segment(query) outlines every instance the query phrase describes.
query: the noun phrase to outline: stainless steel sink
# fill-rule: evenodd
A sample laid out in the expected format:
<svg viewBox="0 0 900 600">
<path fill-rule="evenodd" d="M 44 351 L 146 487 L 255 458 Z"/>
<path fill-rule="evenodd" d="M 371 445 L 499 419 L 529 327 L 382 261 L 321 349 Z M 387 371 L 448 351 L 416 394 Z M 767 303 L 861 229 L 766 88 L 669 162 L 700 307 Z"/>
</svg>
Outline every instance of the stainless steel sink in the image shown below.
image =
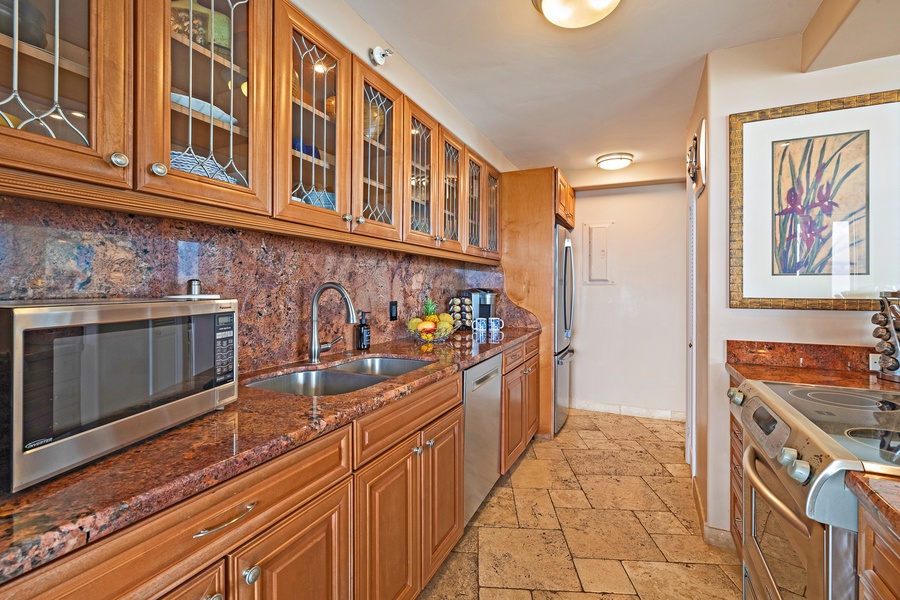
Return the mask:
<svg viewBox="0 0 900 600">
<path fill-rule="evenodd" d="M 430 361 L 411 359 L 379 357 L 372 357 L 357 360 L 330 368 L 330 370 L 348 373 L 352 373 L 385 377 L 396 377 L 433 363 Z"/>
<path fill-rule="evenodd" d="M 321 396 L 341 394 L 355 391 L 383 382 L 387 377 L 328 370 L 317 370 L 291 373 L 247 384 L 248 386 L 279 392 L 309 396 Z"/>
</svg>

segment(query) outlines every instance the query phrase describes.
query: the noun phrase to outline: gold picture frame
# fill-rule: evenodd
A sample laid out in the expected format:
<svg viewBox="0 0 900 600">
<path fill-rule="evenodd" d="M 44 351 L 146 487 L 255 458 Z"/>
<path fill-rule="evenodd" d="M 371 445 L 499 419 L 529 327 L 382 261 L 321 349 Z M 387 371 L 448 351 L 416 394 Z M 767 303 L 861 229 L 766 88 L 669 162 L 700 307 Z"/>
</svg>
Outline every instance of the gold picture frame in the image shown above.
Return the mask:
<svg viewBox="0 0 900 600">
<path fill-rule="evenodd" d="M 774 250 L 770 252 L 771 244 L 765 248 L 756 240 L 751 241 L 752 247 L 748 246 L 744 239 L 745 197 L 745 174 L 747 151 L 763 153 L 763 145 L 757 142 L 753 148 L 745 147 L 745 127 L 764 121 L 881 105 L 900 102 L 900 89 L 882 92 L 732 114 L 729 118 L 729 164 L 730 172 L 729 195 L 729 307 L 737 308 L 878 311 L 879 301 L 874 298 L 792 297 L 782 298 L 745 296 L 745 255 L 759 256 L 769 251 L 769 265 L 773 262 Z M 787 279 L 781 278 L 780 285 L 793 285 L 801 279 L 797 277 Z M 768 189 L 769 205 L 775 189 Z M 834 114 L 836 123 L 840 121 L 840 114 Z M 829 130 L 821 133 L 828 135 L 836 133 Z M 797 296 L 803 295 L 804 291 L 797 291 Z"/>
</svg>

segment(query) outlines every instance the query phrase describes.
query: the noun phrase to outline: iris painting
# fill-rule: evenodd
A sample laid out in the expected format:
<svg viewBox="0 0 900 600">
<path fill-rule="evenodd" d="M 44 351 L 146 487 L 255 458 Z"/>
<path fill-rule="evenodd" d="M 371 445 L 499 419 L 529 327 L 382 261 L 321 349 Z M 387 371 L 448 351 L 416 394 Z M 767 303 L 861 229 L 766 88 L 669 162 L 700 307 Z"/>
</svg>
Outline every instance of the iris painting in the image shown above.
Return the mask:
<svg viewBox="0 0 900 600">
<path fill-rule="evenodd" d="M 868 163 L 869 131 L 860 131 L 773 142 L 773 275 L 805 275 L 868 274 Z"/>
</svg>

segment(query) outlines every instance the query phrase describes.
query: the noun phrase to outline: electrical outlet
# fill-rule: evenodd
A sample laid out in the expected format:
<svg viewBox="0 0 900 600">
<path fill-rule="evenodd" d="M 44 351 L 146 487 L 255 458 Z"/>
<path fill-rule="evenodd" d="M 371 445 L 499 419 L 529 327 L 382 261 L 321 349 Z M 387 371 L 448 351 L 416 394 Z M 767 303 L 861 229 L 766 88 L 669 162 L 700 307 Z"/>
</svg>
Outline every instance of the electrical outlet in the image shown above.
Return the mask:
<svg viewBox="0 0 900 600">
<path fill-rule="evenodd" d="M 881 369 L 879 359 L 880 361 L 881 354 L 871 353 L 869 355 L 869 371 L 877 371 Z"/>
<path fill-rule="evenodd" d="M 390 301 L 389 306 L 389 321 L 396 321 L 398 318 L 398 301 Z"/>
</svg>

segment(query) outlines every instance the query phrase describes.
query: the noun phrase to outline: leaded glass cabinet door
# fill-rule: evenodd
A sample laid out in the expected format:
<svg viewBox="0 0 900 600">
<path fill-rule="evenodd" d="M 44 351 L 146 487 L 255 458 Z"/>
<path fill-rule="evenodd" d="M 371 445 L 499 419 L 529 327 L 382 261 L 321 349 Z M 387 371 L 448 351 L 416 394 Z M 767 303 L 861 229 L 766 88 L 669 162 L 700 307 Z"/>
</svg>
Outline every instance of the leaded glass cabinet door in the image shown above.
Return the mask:
<svg viewBox="0 0 900 600">
<path fill-rule="evenodd" d="M 465 250 L 467 254 L 484 256 L 484 233 L 483 218 L 485 190 L 485 185 L 487 174 L 485 163 L 475 154 L 470 151 L 467 154 L 464 173 L 468 181 L 467 194 L 467 211 L 466 244 Z"/>
<path fill-rule="evenodd" d="M 274 203 L 275 217 L 342 231 L 350 231 L 350 130 L 352 66 L 350 53 L 288 2 L 279 0 L 276 4 L 274 33 L 275 63 L 274 160 Z"/>
<path fill-rule="evenodd" d="M 132 15 L 130 2 L 119 0 L 11 0 L 0 3 L 0 166 L 121 187 L 131 187 L 131 81 Z M 17 177 L 10 181 L 14 185 L 28 176 Z"/>
<path fill-rule="evenodd" d="M 483 240 L 484 256 L 500 260 L 500 173 L 488 165 L 486 172 L 486 180 L 483 213 L 484 227 Z"/>
<path fill-rule="evenodd" d="M 136 48 L 137 83 L 135 127 L 137 136 L 135 174 L 138 189 L 191 201 L 261 213 L 270 213 L 271 51 L 271 0 L 136 0 L 137 38 Z"/>
<path fill-rule="evenodd" d="M 403 133 L 404 141 L 404 170 L 403 181 L 406 187 L 405 194 L 404 214 L 405 232 L 404 241 L 430 247 L 441 247 L 441 234 L 440 225 L 437 219 L 440 187 L 437 172 L 439 152 L 439 126 L 436 121 L 410 100 L 406 98 L 404 115 L 405 125 Z"/>
<path fill-rule="evenodd" d="M 466 163 L 465 147 L 462 142 L 441 127 L 440 160 L 440 202 L 437 221 L 440 227 L 441 243 L 441 248 L 458 252 L 462 252 L 466 231 L 466 213 L 467 177 L 463 176 L 463 168 Z"/>
<path fill-rule="evenodd" d="M 359 60 L 354 58 L 352 161 L 353 194 L 351 198 L 352 231 L 381 238 L 397 240 L 401 239 L 402 221 L 402 205 L 405 187 L 402 182 L 402 132 L 404 121 L 402 113 L 402 95 L 397 89 Z"/>
</svg>

